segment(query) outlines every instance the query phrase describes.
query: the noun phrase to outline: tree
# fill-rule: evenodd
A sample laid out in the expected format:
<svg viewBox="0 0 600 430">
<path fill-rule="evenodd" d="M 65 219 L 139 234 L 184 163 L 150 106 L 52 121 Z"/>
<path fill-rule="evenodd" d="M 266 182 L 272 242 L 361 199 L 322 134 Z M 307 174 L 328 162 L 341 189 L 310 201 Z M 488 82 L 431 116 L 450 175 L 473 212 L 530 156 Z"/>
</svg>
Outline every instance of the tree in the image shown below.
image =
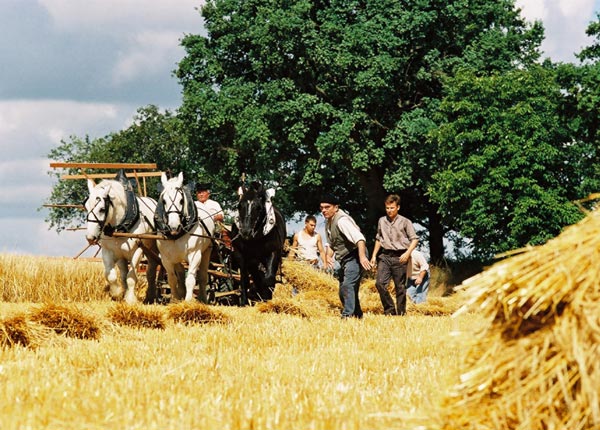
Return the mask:
<svg viewBox="0 0 600 430">
<path fill-rule="evenodd" d="M 572 201 L 585 196 L 582 184 L 591 171 L 584 161 L 590 153 L 588 146 L 574 139 L 578 119 L 573 114 L 573 100 L 567 89 L 560 85 L 558 78 L 566 72 L 548 63 L 488 76 L 477 76 L 470 72 L 459 73 L 447 86 L 448 93 L 439 107 L 444 123 L 433 135 L 440 155 L 446 160 L 444 167 L 435 173 L 430 188 L 430 196 L 440 207 L 445 224 L 472 240 L 475 255 L 487 259 L 497 253 L 532 244 L 540 244 L 559 233 L 562 227 L 578 221 L 584 215 Z"/>
<path fill-rule="evenodd" d="M 427 194 L 431 173 L 438 171 L 439 156 L 426 138 L 428 131 L 437 127 L 432 115 L 442 96 L 443 82 L 460 68 L 474 70 L 477 76 L 506 71 L 532 64 L 538 57 L 537 48 L 544 34 L 540 24 L 526 25 L 512 1 L 462 0 L 412 2 L 393 0 L 244 0 L 216 0 L 207 2 L 202 10 L 208 36 L 188 35 L 181 41 L 187 53 L 176 73 L 183 87 L 184 100 L 179 114 L 186 125 L 191 148 L 210 174 L 224 182 L 245 172 L 281 186 L 278 201 L 287 215 L 296 211 L 315 212 L 321 192 L 325 189 L 338 193 L 353 214 L 372 230 L 382 212 L 385 193 L 398 191 L 403 197 L 402 212 L 428 228 L 431 256 L 435 262 L 443 257 L 442 239 L 445 230 L 436 204 Z"/>
</svg>

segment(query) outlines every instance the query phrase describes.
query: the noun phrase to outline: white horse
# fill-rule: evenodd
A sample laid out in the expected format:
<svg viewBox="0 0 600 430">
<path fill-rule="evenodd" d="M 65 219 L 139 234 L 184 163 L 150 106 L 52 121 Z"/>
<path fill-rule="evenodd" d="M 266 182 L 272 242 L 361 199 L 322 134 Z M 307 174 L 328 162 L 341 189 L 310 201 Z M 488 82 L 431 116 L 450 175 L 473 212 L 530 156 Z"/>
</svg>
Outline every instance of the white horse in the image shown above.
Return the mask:
<svg viewBox="0 0 600 430">
<path fill-rule="evenodd" d="M 212 238 L 215 226 L 212 215 L 196 206 L 189 189 L 183 186 L 183 173 L 168 180 L 164 172 L 160 180 L 164 188 L 159 198 L 157 210 L 155 214 L 155 222 L 158 230 L 167 237 L 163 240 L 157 240 L 163 266 L 166 270 L 172 299 L 179 301 L 183 298 L 187 301 L 192 301 L 198 273 L 199 300 L 206 303 L 206 289 L 208 281 L 208 270 L 212 248 Z M 183 263 L 188 262 L 188 271 L 186 277 Z"/>
<path fill-rule="evenodd" d="M 137 234 L 150 233 L 155 230 L 151 223 L 156 207 L 156 201 L 147 197 L 136 197 L 123 172 L 119 172 L 116 180 L 103 180 L 97 186 L 92 179 L 88 179 L 89 196 L 84 205 L 87 212 L 87 229 L 86 238 L 89 244 L 99 243 L 102 249 L 102 257 L 104 265 L 104 272 L 111 298 L 115 300 L 124 299 L 128 304 L 137 302 L 135 291 L 138 282 L 137 269 L 143 255 L 146 254 L 148 261 L 147 273 L 148 289 L 145 302 L 153 302 L 156 294 L 156 270 L 158 263 L 158 253 L 155 240 L 111 236 L 115 231 Z M 118 275 L 116 266 L 120 270 Z"/>
</svg>

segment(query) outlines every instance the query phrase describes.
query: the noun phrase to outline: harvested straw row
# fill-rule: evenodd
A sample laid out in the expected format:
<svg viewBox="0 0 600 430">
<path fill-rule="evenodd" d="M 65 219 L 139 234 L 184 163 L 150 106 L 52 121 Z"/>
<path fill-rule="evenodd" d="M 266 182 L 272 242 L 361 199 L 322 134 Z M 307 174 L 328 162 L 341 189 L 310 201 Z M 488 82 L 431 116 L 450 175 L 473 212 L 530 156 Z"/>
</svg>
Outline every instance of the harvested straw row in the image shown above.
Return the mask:
<svg viewBox="0 0 600 430">
<path fill-rule="evenodd" d="M 58 305 L 50 303 L 35 307 L 29 315 L 29 319 L 34 322 L 52 329 L 58 334 L 63 334 L 66 336 L 81 339 L 98 339 L 100 335 L 100 327 L 98 321 L 82 310 L 74 305 Z"/>
<path fill-rule="evenodd" d="M 283 272 L 285 275 L 285 282 L 294 286 L 299 292 L 308 291 L 337 291 L 338 283 L 336 279 L 331 275 L 325 272 L 316 269 L 305 263 L 292 260 L 285 260 L 283 263 Z"/>
<path fill-rule="evenodd" d="M 182 302 L 182 303 L 171 305 L 168 308 L 169 317 L 174 320 L 174 322 L 188 325 L 193 324 L 220 323 L 227 323 L 230 321 L 228 316 L 215 308 L 198 302 L 192 303 Z"/>
<path fill-rule="evenodd" d="M 41 325 L 29 322 L 23 314 L 9 318 L 0 321 L 0 347 L 11 347 L 18 345 L 25 347 L 36 348 L 50 335 L 50 330 Z"/>
<path fill-rule="evenodd" d="M 49 340 L 53 336 L 57 335 L 80 339 L 99 339 L 103 328 L 108 328 L 110 324 L 102 321 L 91 313 L 87 312 L 72 304 L 60 305 L 50 303 L 37 306 L 27 312 L 0 320 L 0 347 L 12 347 L 17 345 L 34 348 Z M 137 328 L 164 329 L 166 325 L 166 314 L 177 323 L 191 324 L 198 323 L 227 323 L 229 318 L 217 309 L 198 303 L 183 303 L 169 306 L 167 312 L 160 306 L 129 305 L 124 303 L 118 303 L 110 308 L 107 313 L 107 317 L 112 324 Z"/>
<path fill-rule="evenodd" d="M 453 391 L 445 401 L 437 428 L 450 429 L 583 429 L 600 428 L 600 368 L 597 364 L 600 348 L 600 273 L 600 211 L 594 211 L 579 223 L 564 230 L 561 235 L 542 246 L 527 248 L 521 253 L 496 264 L 484 272 L 464 282 L 462 288 L 469 297 L 467 304 L 457 312 L 473 311 L 481 313 L 487 318 L 487 325 L 473 340 L 466 358 L 466 369 Z"/>
</svg>

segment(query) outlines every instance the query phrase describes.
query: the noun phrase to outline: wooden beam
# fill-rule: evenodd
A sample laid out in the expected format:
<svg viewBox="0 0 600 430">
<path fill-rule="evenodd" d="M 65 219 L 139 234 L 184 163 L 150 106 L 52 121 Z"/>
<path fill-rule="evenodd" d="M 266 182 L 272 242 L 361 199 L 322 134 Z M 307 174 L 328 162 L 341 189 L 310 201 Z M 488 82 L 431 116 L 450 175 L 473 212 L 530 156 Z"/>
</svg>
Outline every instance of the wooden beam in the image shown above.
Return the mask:
<svg viewBox="0 0 600 430">
<path fill-rule="evenodd" d="M 113 173 L 101 173 L 97 174 L 83 174 L 71 175 L 69 174 L 61 175 L 60 179 L 88 179 L 86 178 L 95 179 L 113 179 L 116 175 Z M 156 177 L 161 176 L 163 172 L 126 172 L 129 178 L 142 177 Z"/>
<path fill-rule="evenodd" d="M 108 169 L 156 169 L 157 167 L 156 163 L 73 163 L 56 162 L 54 163 L 50 163 L 50 168 L 70 168 L 93 169 L 101 169 L 99 168 Z"/>
<path fill-rule="evenodd" d="M 56 208 L 72 208 L 85 209 L 84 205 L 80 204 L 43 204 L 43 207 Z"/>
<path fill-rule="evenodd" d="M 143 239 L 155 239 L 168 240 L 165 236 L 157 234 L 144 233 L 138 234 L 132 233 L 118 232 L 113 232 L 112 237 L 136 238 Z"/>
</svg>

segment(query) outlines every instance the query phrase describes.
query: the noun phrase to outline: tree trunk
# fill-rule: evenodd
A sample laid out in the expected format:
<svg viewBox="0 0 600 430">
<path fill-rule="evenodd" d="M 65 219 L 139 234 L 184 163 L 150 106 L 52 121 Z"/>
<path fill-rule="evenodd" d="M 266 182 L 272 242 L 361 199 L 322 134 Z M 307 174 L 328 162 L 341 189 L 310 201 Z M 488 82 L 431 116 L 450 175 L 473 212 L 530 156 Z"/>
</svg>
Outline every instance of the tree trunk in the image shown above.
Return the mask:
<svg viewBox="0 0 600 430">
<path fill-rule="evenodd" d="M 367 172 L 358 172 L 358 177 L 367 197 L 367 225 L 364 232 L 367 239 L 367 245 L 370 250 L 374 241 L 375 235 L 379 218 L 385 214 L 385 199 L 387 195 L 383 185 L 383 175 L 382 170 L 374 167 Z"/>
<path fill-rule="evenodd" d="M 444 258 L 444 246 L 443 242 L 444 232 L 441 216 L 438 211 L 438 206 L 428 201 L 427 205 L 429 224 L 428 228 L 429 234 L 430 260 L 432 264 L 437 264 L 442 262 Z"/>
</svg>

